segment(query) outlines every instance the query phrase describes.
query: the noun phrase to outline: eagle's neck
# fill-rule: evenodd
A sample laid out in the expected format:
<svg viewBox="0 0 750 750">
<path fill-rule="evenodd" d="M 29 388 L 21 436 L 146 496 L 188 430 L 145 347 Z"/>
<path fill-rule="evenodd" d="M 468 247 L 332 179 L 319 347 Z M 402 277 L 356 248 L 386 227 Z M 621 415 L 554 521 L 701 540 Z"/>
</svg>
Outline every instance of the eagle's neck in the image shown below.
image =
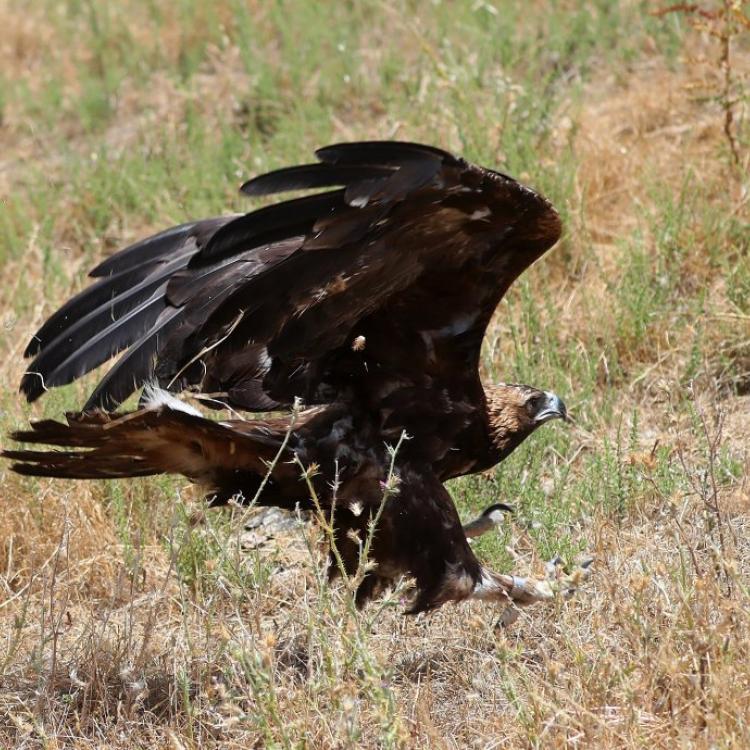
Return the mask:
<svg viewBox="0 0 750 750">
<path fill-rule="evenodd" d="M 535 425 L 528 418 L 526 414 L 522 394 L 519 386 L 500 385 L 485 387 L 486 407 L 486 419 L 490 451 L 491 466 L 498 463 L 506 457 L 528 437 L 535 430 Z"/>
<path fill-rule="evenodd" d="M 439 459 L 432 461 L 433 469 L 442 481 L 453 478 L 490 469 L 512 452 L 536 428 L 526 415 L 524 398 L 519 386 L 486 386 L 483 393 L 475 394 L 478 410 L 468 424 L 452 435 L 452 441 Z"/>
</svg>

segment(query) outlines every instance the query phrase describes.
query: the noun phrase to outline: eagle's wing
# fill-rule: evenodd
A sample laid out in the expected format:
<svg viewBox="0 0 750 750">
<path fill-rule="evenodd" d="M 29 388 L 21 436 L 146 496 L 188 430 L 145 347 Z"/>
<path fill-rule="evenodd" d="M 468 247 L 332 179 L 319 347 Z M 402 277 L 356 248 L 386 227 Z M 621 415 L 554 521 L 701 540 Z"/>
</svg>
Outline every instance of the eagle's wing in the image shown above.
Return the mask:
<svg viewBox="0 0 750 750">
<path fill-rule="evenodd" d="M 387 392 L 393 382 L 408 388 L 466 378 L 476 381 L 480 343 L 493 310 L 513 280 L 559 239 L 559 216 L 545 199 L 509 177 L 470 164 L 436 148 L 402 142 L 368 142 L 332 145 L 316 152 L 320 163 L 289 168 L 258 177 L 243 185 L 243 192 L 254 197 L 289 190 L 335 187 L 339 188 L 274 204 L 244 215 L 199 221 L 170 230 L 113 255 L 91 273 L 104 278 L 70 301 L 41 328 L 26 351 L 34 357 L 20 387 L 32 401 L 47 388 L 70 382 L 126 349 L 92 394 L 85 408 L 114 407 L 148 379 L 176 391 L 190 386 L 237 407 L 259 412 L 287 406 L 299 395 L 308 403 L 324 403 L 340 397 L 368 380 Z"/>
</svg>

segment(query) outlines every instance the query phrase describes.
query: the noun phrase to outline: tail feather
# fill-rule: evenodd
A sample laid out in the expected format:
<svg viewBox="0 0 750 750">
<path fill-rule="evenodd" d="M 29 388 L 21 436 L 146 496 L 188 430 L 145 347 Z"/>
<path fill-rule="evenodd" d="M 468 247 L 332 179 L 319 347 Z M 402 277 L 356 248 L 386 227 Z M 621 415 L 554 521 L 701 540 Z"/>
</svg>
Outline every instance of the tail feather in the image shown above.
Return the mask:
<svg viewBox="0 0 750 750">
<path fill-rule="evenodd" d="M 95 462 L 88 458 L 88 454 L 76 451 L 51 451 L 11 450 L 1 452 L 4 457 L 18 462 L 11 465 L 12 470 L 21 475 L 73 479 L 103 479 L 150 476 L 159 473 L 149 466 L 139 469 L 138 464 L 144 460 L 139 457 L 112 457 L 107 460 L 100 456 Z"/>
<path fill-rule="evenodd" d="M 94 412 L 83 415 L 71 412 L 66 415 L 69 424 L 63 423 L 50 419 L 32 422 L 29 429 L 13 431 L 10 435 L 11 439 L 18 442 L 35 443 L 42 443 L 50 445 L 77 447 L 93 447 L 90 443 L 95 436 L 101 434 L 102 426 L 122 415 L 115 413 L 108 415 L 103 412 Z M 4 451 L 2 455 L 6 457 L 11 457 L 13 451 Z"/>
<path fill-rule="evenodd" d="M 58 446 L 66 450 L 4 450 L 1 455 L 13 461 L 11 468 L 19 474 L 77 479 L 91 479 L 137 477 L 164 473 L 181 474 L 198 483 L 211 487 L 222 484 L 225 478 L 238 470 L 265 475 L 269 461 L 275 457 L 275 449 L 265 441 L 256 441 L 250 431 L 234 429 L 232 422 L 215 422 L 172 404 L 156 403 L 133 412 L 108 414 L 101 411 L 67 414 L 67 424 L 48 419 L 32 423 L 31 429 L 15 431 L 10 437 L 20 442 Z"/>
</svg>

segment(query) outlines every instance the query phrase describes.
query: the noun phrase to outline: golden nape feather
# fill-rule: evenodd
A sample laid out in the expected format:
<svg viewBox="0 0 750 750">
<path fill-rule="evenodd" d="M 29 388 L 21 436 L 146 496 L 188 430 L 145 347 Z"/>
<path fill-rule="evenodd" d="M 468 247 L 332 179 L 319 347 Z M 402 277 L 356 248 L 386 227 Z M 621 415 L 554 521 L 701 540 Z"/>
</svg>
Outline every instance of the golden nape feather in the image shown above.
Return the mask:
<svg viewBox="0 0 750 750">
<path fill-rule="evenodd" d="M 312 485 L 327 514 L 334 506 L 335 541 L 347 572 L 354 572 L 370 522 L 379 518 L 370 551 L 373 563 L 356 596 L 360 604 L 402 574 L 416 579 L 413 613 L 469 597 L 526 603 L 550 597 L 550 585 L 492 573 L 479 563 L 466 536 L 489 526 L 484 521 L 467 532 L 443 483 L 449 478 L 487 469 L 503 459 L 542 424 L 567 414 L 556 394 L 523 385 L 482 386 L 479 376 L 480 347 L 493 312 L 515 279 L 558 241 L 562 225 L 549 201 L 507 175 L 474 165 L 438 148 L 405 142 L 360 142 L 319 148 L 316 162 L 261 175 L 242 185 L 243 193 L 253 198 L 292 190 L 313 192 L 245 213 L 188 222 L 137 243 L 105 259 L 91 273 L 95 281 L 46 320 L 25 351 L 30 360 L 20 388 L 30 402 L 48 389 L 69 383 L 120 354 L 80 411 L 61 422 L 46 419 L 12 435 L 18 441 L 58 448 L 5 450 L 17 472 L 40 476 L 91 479 L 173 473 L 205 486 L 213 505 L 235 498 L 289 509 L 312 506 L 309 487 L 299 479 L 300 466 L 317 466 Z M 231 410 L 234 419 L 216 422 L 176 396 L 190 391 L 195 402 Z M 396 443 L 397 494 L 381 503 Z M 113 412 L 128 396 L 148 383 L 135 411 Z"/>
</svg>

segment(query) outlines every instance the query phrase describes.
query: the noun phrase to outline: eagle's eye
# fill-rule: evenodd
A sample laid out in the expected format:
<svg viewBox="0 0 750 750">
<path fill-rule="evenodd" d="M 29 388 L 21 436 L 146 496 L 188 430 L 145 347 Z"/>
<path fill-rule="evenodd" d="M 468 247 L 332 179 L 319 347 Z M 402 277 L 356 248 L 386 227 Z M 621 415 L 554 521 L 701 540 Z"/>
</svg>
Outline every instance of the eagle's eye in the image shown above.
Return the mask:
<svg viewBox="0 0 750 750">
<path fill-rule="evenodd" d="M 531 397 L 526 404 L 529 414 L 534 415 L 539 410 L 543 403 L 545 399 L 544 395 L 540 394 Z"/>
</svg>

